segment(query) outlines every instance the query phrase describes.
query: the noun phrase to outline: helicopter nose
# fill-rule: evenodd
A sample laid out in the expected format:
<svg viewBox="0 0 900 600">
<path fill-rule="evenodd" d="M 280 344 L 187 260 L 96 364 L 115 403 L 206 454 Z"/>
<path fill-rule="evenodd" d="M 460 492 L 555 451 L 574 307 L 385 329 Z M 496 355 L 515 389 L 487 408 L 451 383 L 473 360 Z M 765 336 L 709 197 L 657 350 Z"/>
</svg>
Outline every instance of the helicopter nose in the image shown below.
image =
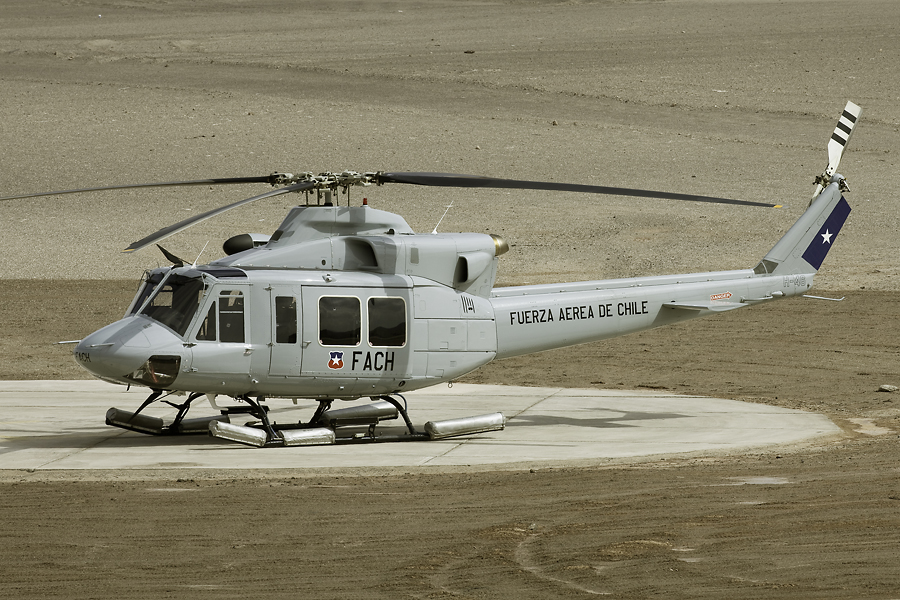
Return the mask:
<svg viewBox="0 0 900 600">
<path fill-rule="evenodd" d="M 129 317 L 107 326 L 85 337 L 73 350 L 75 360 L 84 368 L 99 378 L 117 383 L 130 384 L 134 383 L 161 388 L 169 386 L 176 378 L 181 365 L 183 346 L 180 339 L 163 327 L 138 317 Z"/>
</svg>

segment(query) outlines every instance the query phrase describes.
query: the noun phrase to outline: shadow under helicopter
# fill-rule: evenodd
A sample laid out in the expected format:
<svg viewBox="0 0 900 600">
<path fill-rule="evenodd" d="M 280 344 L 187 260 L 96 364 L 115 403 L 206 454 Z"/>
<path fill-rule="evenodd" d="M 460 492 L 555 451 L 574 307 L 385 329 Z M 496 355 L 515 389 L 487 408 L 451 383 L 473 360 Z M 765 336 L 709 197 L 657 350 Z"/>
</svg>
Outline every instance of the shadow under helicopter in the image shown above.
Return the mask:
<svg viewBox="0 0 900 600">
<path fill-rule="evenodd" d="M 583 418 L 558 415 L 538 415 L 524 414 L 509 419 L 506 424 L 506 428 L 521 427 L 532 427 L 567 426 L 597 429 L 602 428 L 631 428 L 640 426 L 631 422 L 638 421 L 653 421 L 686 418 L 692 416 L 687 414 L 640 411 L 617 412 L 606 409 L 598 408 L 594 410 L 610 414 L 610 416 L 594 416 Z"/>
<path fill-rule="evenodd" d="M 0 441 L 0 455 L 29 450 L 61 450 L 81 451 L 96 448 L 154 448 L 164 445 L 175 448 L 192 446 L 197 450 L 245 449 L 242 445 L 228 443 L 216 438 L 202 435 L 150 435 L 99 425 L 97 427 L 83 426 L 58 428 L 58 433 L 47 435 L 45 430 L 29 435 L 28 431 L 20 431 L 18 435 Z M 554 427 L 558 426 L 600 429 L 639 427 L 637 421 L 655 421 L 686 418 L 692 415 L 643 411 L 621 412 L 598 408 L 583 412 L 602 412 L 609 416 L 592 415 L 583 418 L 561 415 L 541 415 L 523 414 L 507 419 L 506 428 Z M 379 424 L 377 429 L 378 435 L 402 435 L 406 430 L 401 421 L 397 419 Z M 292 407 L 269 410 L 269 416 L 278 424 L 278 415 L 285 416 L 302 407 Z M 341 427 L 340 434 L 347 435 L 367 432 L 367 427 Z M 458 442 L 479 438 L 480 434 L 471 434 L 447 439 Z M 253 420 L 248 417 L 244 420 L 233 420 L 239 425 Z M 425 424 L 415 423 L 417 429 L 422 430 Z M 503 432 L 496 432 L 496 436 L 502 441 Z"/>
</svg>

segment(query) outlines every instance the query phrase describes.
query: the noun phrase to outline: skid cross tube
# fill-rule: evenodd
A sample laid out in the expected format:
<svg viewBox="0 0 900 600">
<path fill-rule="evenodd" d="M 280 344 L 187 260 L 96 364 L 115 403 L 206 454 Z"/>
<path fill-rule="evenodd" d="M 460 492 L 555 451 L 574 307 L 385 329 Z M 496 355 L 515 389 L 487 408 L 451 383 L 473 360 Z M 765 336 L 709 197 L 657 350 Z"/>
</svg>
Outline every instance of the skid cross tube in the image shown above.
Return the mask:
<svg viewBox="0 0 900 600">
<path fill-rule="evenodd" d="M 199 392 L 195 392 L 190 394 L 190 395 L 184 403 L 177 405 L 168 401 L 163 401 L 174 408 L 178 409 L 178 413 L 172 423 L 168 427 L 168 432 L 174 434 L 181 433 L 178 429 L 179 426 L 184 419 L 191 406 L 192 402 L 206 394 Z"/>
<path fill-rule="evenodd" d="M 268 446 L 276 446 L 284 445 L 284 440 L 276 431 L 269 419 L 266 410 L 261 404 L 266 398 L 263 396 L 259 396 L 258 400 L 254 400 L 247 395 L 239 397 L 253 408 L 249 413 L 260 420 L 261 424 L 267 435 L 265 444 Z"/>
<path fill-rule="evenodd" d="M 159 399 L 163 394 L 163 390 L 156 390 L 154 389 L 151 393 L 138 409 L 138 410 L 133 413 L 132 418 L 140 414 L 144 409 L 155 401 Z"/>
<path fill-rule="evenodd" d="M 318 424 L 319 420 L 324 413 L 330 409 L 333 401 L 329 399 L 324 400 L 320 400 L 319 405 L 313 415 L 309 422 L 309 426 L 315 426 Z"/>
<path fill-rule="evenodd" d="M 411 436 L 416 436 L 421 435 L 415 429 L 409 417 L 405 406 L 406 402 L 405 398 L 399 394 L 395 394 L 403 400 L 404 405 L 402 407 L 399 401 L 390 396 L 380 396 L 379 398 L 393 405 L 398 410 L 404 421 Z"/>
</svg>

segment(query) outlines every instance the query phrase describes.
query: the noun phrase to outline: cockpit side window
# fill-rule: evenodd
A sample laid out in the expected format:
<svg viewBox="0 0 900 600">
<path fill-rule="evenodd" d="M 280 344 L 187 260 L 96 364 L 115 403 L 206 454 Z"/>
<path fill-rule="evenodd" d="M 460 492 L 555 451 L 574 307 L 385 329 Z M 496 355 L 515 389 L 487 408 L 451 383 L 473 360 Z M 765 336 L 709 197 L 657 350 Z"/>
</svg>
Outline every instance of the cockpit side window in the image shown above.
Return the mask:
<svg viewBox="0 0 900 600">
<path fill-rule="evenodd" d="M 210 308 L 195 337 L 199 341 L 217 341 L 216 307 L 216 303 L 214 300 Z"/>
<path fill-rule="evenodd" d="M 161 287 L 157 286 L 154 294 L 150 301 L 140 313 L 169 327 L 183 337 L 198 308 L 203 293 L 204 283 L 200 278 L 195 278 L 178 275 L 171 275 Z"/>
<path fill-rule="evenodd" d="M 219 341 L 225 343 L 245 343 L 245 298 L 241 290 L 222 290 L 211 303 L 204 318 L 197 328 L 193 339 L 200 341 Z"/>
</svg>

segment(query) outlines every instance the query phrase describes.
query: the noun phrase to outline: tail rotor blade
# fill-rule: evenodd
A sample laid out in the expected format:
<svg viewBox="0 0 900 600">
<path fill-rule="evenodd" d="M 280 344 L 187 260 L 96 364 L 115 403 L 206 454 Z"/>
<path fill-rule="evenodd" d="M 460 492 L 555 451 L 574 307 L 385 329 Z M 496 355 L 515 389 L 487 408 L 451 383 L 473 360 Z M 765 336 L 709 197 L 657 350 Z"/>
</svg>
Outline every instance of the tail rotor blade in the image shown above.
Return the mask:
<svg viewBox="0 0 900 600">
<path fill-rule="evenodd" d="M 854 103 L 849 101 L 843 111 L 828 145 L 829 164 L 827 168 L 826 173 L 829 177 L 837 171 L 842 155 L 851 136 L 856 123 L 862 114 L 862 108 Z"/>
<path fill-rule="evenodd" d="M 857 122 L 862 115 L 862 108 L 851 101 L 848 101 L 839 119 L 836 127 L 827 145 L 829 163 L 825 171 L 815 179 L 816 187 L 810 203 L 818 196 L 831 181 L 837 170 L 844 152 Z"/>
</svg>

